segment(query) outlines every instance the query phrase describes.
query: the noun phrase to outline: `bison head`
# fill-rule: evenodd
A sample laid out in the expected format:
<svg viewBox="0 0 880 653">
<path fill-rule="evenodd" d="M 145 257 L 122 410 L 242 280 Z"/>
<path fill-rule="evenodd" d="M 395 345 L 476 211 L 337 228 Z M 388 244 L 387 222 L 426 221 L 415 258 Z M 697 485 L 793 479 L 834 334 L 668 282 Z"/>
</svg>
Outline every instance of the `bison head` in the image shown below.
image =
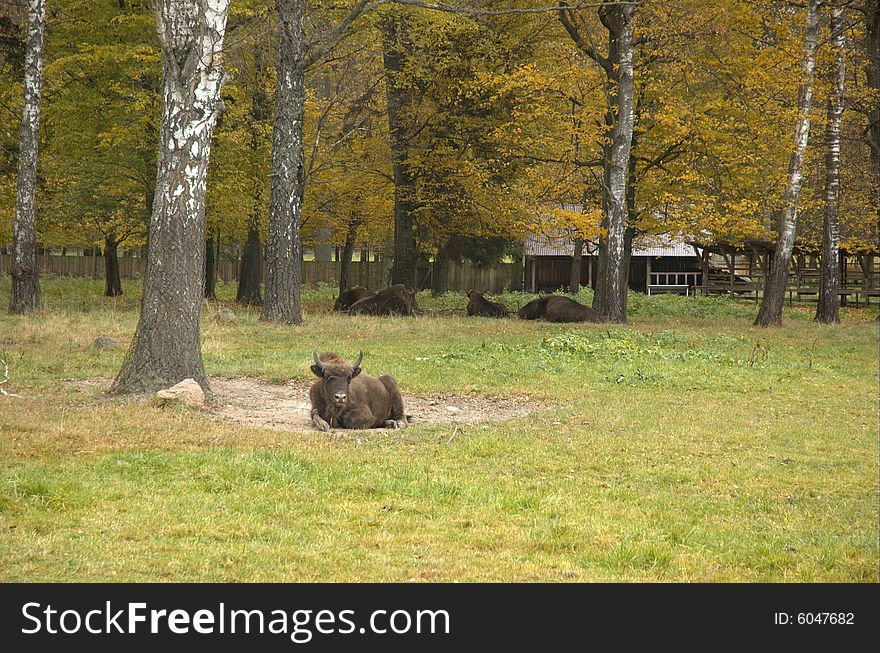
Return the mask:
<svg viewBox="0 0 880 653">
<path fill-rule="evenodd" d="M 323 360 L 317 355 L 317 350 L 313 350 L 313 358 L 314 364 L 310 367 L 314 374 L 323 380 L 327 399 L 337 407 L 341 407 L 346 403 L 351 382 L 361 371 L 360 365 L 364 356 L 361 350 L 357 361 L 352 365 L 334 355 L 323 355 L 329 360 Z"/>
</svg>

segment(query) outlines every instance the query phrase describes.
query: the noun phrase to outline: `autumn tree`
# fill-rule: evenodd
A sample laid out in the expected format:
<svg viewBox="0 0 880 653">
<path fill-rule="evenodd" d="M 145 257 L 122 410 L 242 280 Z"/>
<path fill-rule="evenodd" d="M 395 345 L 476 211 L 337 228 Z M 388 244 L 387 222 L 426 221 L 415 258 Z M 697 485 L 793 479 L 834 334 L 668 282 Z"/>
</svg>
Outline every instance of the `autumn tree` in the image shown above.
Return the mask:
<svg viewBox="0 0 880 653">
<path fill-rule="evenodd" d="M 200 346 L 200 316 L 203 293 L 205 225 L 205 189 L 212 134 L 220 108 L 220 91 L 223 80 L 222 51 L 229 0 L 200 0 L 196 3 L 177 0 L 155 0 L 153 5 L 163 64 L 163 93 L 164 101 L 154 203 L 149 228 L 148 260 L 140 315 L 133 342 L 112 388 L 116 393 L 156 389 L 191 377 L 207 388 Z"/>
</svg>

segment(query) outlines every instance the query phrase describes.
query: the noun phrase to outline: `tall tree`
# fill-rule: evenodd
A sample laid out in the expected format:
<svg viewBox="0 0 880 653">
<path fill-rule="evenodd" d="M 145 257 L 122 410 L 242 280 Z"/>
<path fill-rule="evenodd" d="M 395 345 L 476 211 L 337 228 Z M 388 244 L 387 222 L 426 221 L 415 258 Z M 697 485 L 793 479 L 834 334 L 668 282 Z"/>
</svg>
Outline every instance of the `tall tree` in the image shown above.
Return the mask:
<svg viewBox="0 0 880 653">
<path fill-rule="evenodd" d="M 846 22 L 845 5 L 834 5 L 831 11 L 831 43 L 834 50 L 834 63 L 831 76 L 831 87 L 828 99 L 826 134 L 826 163 L 825 206 L 819 299 L 815 320 L 825 323 L 839 323 L 839 244 L 840 234 L 839 211 L 841 139 L 841 120 L 844 108 L 844 98 L 846 75 Z"/>
<path fill-rule="evenodd" d="M 20 134 L 18 179 L 16 201 L 13 243 L 12 287 L 9 310 L 14 314 L 21 314 L 40 309 L 41 304 L 37 255 L 35 217 L 36 209 L 36 176 L 39 146 L 39 134 L 43 72 L 43 52 L 45 29 L 45 0 L 28 0 L 27 35 L 25 49 L 24 88 L 24 101 Z"/>
<path fill-rule="evenodd" d="M 381 25 L 383 45 L 383 60 L 386 77 L 386 89 L 391 158 L 394 183 L 393 257 L 391 271 L 391 283 L 414 287 L 418 255 L 415 234 L 415 178 L 409 163 L 409 139 L 412 132 L 411 117 L 412 92 L 401 79 L 408 55 L 412 53 L 413 45 L 409 32 L 410 12 L 406 10 L 389 11 L 383 18 Z"/>
<path fill-rule="evenodd" d="M 276 71 L 275 114 L 273 124 L 272 165 L 268 233 L 266 248 L 266 287 L 261 320 L 297 325 L 302 322 L 300 293 L 301 285 L 302 247 L 300 233 L 300 219 L 305 181 L 303 153 L 303 127 L 305 98 L 305 70 L 312 63 L 319 60 L 347 34 L 353 22 L 369 9 L 369 0 L 356 0 L 345 17 L 313 43 L 306 45 L 304 26 L 307 4 L 306 0 L 275 0 L 279 16 L 279 38 Z"/>
<path fill-rule="evenodd" d="M 112 387 L 115 392 L 150 391 L 191 377 L 208 389 L 200 347 L 200 314 L 204 291 L 205 191 L 212 133 L 221 107 L 220 90 L 224 79 L 222 52 L 229 0 L 152 0 L 162 57 L 164 101 L 154 203 L 148 232 L 148 256 L 141 311 L 132 346 Z"/>
<path fill-rule="evenodd" d="M 802 67 L 802 79 L 798 102 L 798 118 L 795 131 L 795 147 L 790 158 L 784 198 L 784 206 L 777 230 L 778 236 L 771 270 L 766 279 L 763 300 L 754 324 L 763 327 L 781 325 L 783 304 L 788 281 L 790 263 L 797 230 L 798 204 L 803 178 L 803 169 L 810 129 L 813 91 L 813 81 L 817 52 L 821 0 L 808 0 L 806 12 L 806 23 Z"/>
<path fill-rule="evenodd" d="M 626 300 L 628 273 L 626 265 L 627 192 L 634 117 L 633 38 L 634 20 L 639 3 L 604 0 L 598 10 L 599 18 L 607 33 L 607 56 L 600 53 L 594 44 L 581 12 L 567 7 L 564 1 L 559 14 L 560 20 L 579 49 L 592 59 L 603 71 L 605 80 L 607 143 L 603 149 L 603 170 L 602 193 L 604 236 L 600 239 L 597 279 L 593 306 L 607 322 L 626 323 Z"/>
<path fill-rule="evenodd" d="M 300 218 L 304 181 L 302 132 L 305 100 L 304 65 L 305 47 L 304 22 L 306 7 L 305 0 L 276 0 L 279 17 L 279 30 L 272 154 L 272 179 L 266 252 L 266 292 L 261 319 L 269 321 L 294 324 L 302 322 L 299 290 L 301 274 L 301 261 Z"/>
<path fill-rule="evenodd" d="M 878 223 L 880 223 L 880 170 L 880 0 L 865 0 L 863 8 L 865 19 L 867 62 L 865 69 L 869 89 L 874 93 L 869 101 L 867 114 L 869 141 L 873 171 L 873 182 L 875 197 L 875 205 Z"/>
</svg>

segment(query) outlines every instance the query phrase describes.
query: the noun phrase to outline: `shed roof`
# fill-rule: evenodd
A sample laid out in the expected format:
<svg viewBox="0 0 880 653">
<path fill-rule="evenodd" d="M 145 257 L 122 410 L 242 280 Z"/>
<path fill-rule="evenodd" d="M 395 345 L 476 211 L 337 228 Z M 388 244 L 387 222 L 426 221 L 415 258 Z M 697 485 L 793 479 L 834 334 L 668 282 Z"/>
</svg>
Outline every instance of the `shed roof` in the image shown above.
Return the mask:
<svg viewBox="0 0 880 653">
<path fill-rule="evenodd" d="M 692 257 L 697 256 L 694 246 L 681 240 L 657 237 L 645 237 L 634 241 L 632 256 L 649 257 Z M 546 235 L 547 234 L 529 234 L 524 243 L 524 256 L 572 256 L 574 247 L 572 239 L 567 237 Z M 596 243 L 588 242 L 584 254 L 593 253 L 597 247 Z"/>
</svg>

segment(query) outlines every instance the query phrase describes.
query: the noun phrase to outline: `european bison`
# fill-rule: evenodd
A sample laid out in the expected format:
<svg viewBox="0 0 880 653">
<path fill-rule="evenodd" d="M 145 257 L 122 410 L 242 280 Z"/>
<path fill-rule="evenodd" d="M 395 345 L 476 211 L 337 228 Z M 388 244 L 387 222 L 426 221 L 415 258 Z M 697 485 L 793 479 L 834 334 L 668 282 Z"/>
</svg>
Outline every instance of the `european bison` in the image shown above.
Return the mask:
<svg viewBox="0 0 880 653">
<path fill-rule="evenodd" d="M 519 319 L 528 320 L 536 320 L 544 317 L 546 310 L 547 301 L 551 297 L 549 294 L 545 296 L 541 296 L 529 302 L 520 309 L 517 314 Z"/>
<path fill-rule="evenodd" d="M 333 310 L 339 312 L 346 311 L 355 303 L 362 299 L 374 296 L 376 293 L 370 290 L 360 287 L 354 287 L 341 292 L 334 305 Z"/>
<path fill-rule="evenodd" d="M 563 323 L 576 322 L 600 322 L 601 318 L 598 312 L 592 308 L 583 305 L 567 297 L 555 296 L 547 297 L 545 308 L 544 318 L 549 322 L 559 322 Z"/>
<path fill-rule="evenodd" d="M 378 292 L 374 295 L 360 300 L 351 305 L 348 310 L 350 315 L 372 315 L 376 316 L 389 315 L 400 315 L 411 316 L 416 308 L 414 292 L 402 284 L 397 284 Z"/>
<path fill-rule="evenodd" d="M 467 316 L 476 316 L 502 318 L 507 317 L 508 313 L 506 306 L 502 303 L 490 301 L 484 298 L 484 293 L 476 290 L 469 290 L 467 294 L 469 301 L 467 305 Z"/>
<path fill-rule="evenodd" d="M 353 366 L 347 363 L 335 353 L 324 353 L 319 356 L 314 349 L 311 370 L 319 379 L 310 387 L 311 420 L 319 430 L 327 431 L 331 428 L 360 429 L 377 428 L 404 428 L 408 425 L 401 394 L 394 377 L 388 375 L 377 377 L 361 374 L 362 350 Z"/>
</svg>

